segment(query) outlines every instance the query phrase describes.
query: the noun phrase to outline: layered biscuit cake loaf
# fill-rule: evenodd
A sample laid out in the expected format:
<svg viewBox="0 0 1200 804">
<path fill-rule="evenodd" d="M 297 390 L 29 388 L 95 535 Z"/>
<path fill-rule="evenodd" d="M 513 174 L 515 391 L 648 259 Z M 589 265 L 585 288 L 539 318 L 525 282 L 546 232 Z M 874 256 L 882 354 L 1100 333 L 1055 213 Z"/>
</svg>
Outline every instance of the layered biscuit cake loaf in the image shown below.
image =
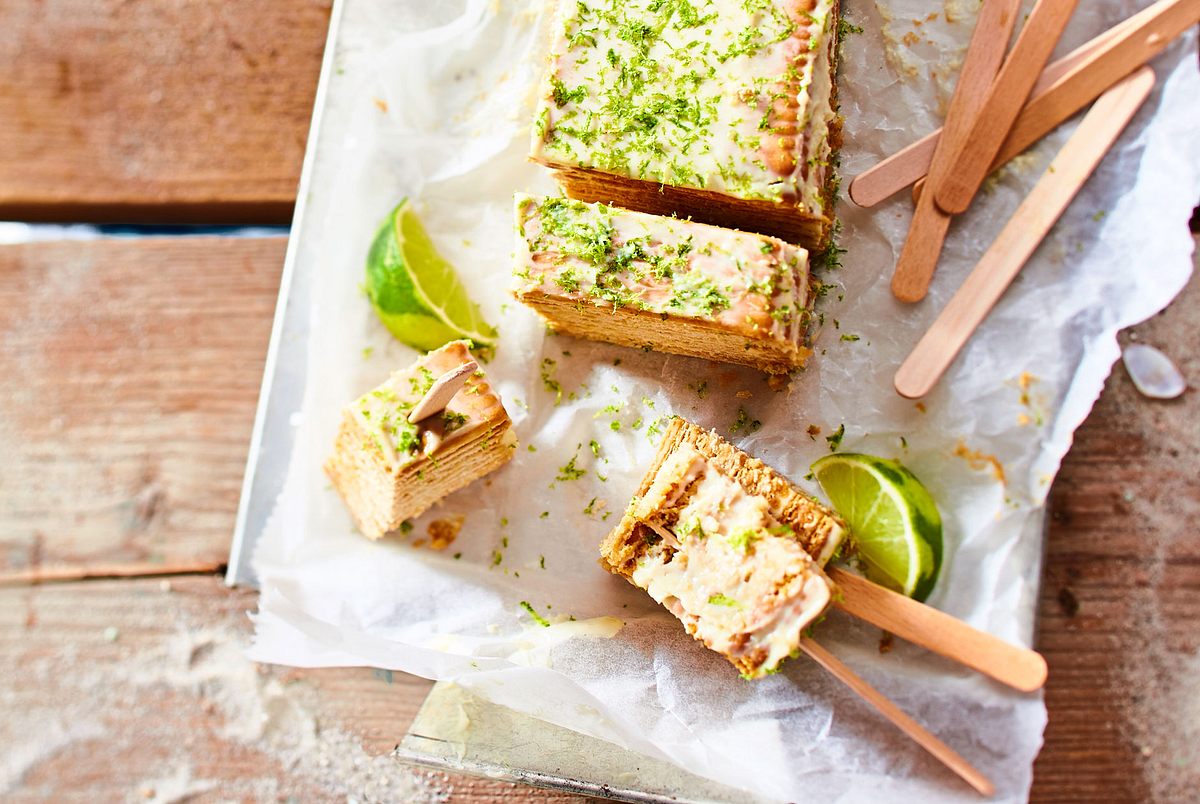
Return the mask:
<svg viewBox="0 0 1200 804">
<path fill-rule="evenodd" d="M 416 422 L 410 421 L 418 404 L 427 398 L 439 379 L 465 367 L 477 368 L 465 342 L 454 341 L 422 357 L 411 366 L 391 374 L 388 380 L 350 403 L 345 409 L 332 454 L 323 467 L 362 533 L 373 540 L 399 528 L 405 520 L 419 515 L 444 497 L 501 466 L 512 457 L 516 443 L 507 411 L 481 371 L 473 371 L 448 403 Z"/>
<path fill-rule="evenodd" d="M 831 162 L 841 140 L 834 79 L 837 50 L 838 0 L 558 0 L 550 62 L 533 125 L 532 158 L 556 171 L 556 177 L 570 197 L 588 201 L 602 201 L 641 211 L 685 216 L 726 226 L 765 232 L 819 250 L 829 241 L 835 178 Z"/>
<path fill-rule="evenodd" d="M 745 677 L 755 678 L 778 670 L 781 663 L 797 651 L 804 631 L 830 604 L 835 589 L 822 570 L 842 542 L 847 528 L 835 514 L 797 489 L 768 466 L 735 448 L 716 434 L 676 417 L 666 431 L 655 459 L 621 521 L 601 545 L 601 565 L 645 591 L 675 615 L 698 641 L 727 658 Z"/>
<path fill-rule="evenodd" d="M 633 347 L 752 366 L 774 374 L 783 374 L 802 366 L 811 352 L 803 345 L 811 300 L 807 251 L 775 238 L 559 197 L 534 197 L 518 194 L 515 201 L 517 236 L 514 268 L 515 296 L 547 319 L 555 330 L 576 336 Z"/>
</svg>

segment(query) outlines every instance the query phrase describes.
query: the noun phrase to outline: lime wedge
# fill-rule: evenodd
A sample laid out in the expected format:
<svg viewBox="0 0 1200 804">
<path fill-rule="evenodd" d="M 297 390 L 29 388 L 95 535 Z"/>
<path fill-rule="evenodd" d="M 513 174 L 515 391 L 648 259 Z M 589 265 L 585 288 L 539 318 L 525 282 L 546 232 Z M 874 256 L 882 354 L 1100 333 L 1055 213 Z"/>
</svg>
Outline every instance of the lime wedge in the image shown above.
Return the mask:
<svg viewBox="0 0 1200 804">
<path fill-rule="evenodd" d="M 415 348 L 428 351 L 439 347 L 450 341 L 465 338 L 482 347 L 493 346 L 497 332 L 484 321 L 478 308 L 469 298 L 452 265 L 438 253 L 406 198 L 392 212 L 378 230 L 369 252 L 366 269 L 366 292 L 382 323 L 400 341 Z"/>
<path fill-rule="evenodd" d="M 932 590 L 937 579 L 942 559 L 942 521 L 933 498 L 913 473 L 896 461 L 863 454 L 830 454 L 812 464 L 812 471 L 836 510 L 848 523 L 851 541 L 867 568 L 867 574 L 873 580 L 918 600 L 924 600 Z"/>
</svg>

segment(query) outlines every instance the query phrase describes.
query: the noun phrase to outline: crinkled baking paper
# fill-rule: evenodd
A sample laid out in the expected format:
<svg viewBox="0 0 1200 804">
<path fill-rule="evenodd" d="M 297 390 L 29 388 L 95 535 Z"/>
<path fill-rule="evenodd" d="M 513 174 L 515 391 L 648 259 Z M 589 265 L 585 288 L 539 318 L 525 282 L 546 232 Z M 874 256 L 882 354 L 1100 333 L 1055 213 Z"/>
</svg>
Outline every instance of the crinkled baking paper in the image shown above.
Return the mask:
<svg viewBox="0 0 1200 804">
<path fill-rule="evenodd" d="M 469 2 L 464 9 L 415 1 L 347 4 L 336 87 L 346 136 L 328 150 L 334 178 L 312 189 L 320 246 L 298 269 L 313 272 L 307 391 L 285 489 L 254 559 L 262 587 L 253 657 L 298 666 L 370 665 L 453 681 L 500 704 L 662 759 L 767 799 L 815 801 L 972 800 L 975 794 L 814 664 L 799 657 L 777 676 L 749 683 L 641 592 L 597 566 L 597 545 L 619 516 L 654 452 L 664 417 L 674 413 L 719 430 L 812 492 L 808 465 L 831 450 L 827 438 L 845 427 L 840 449 L 896 457 L 915 471 L 931 489 L 945 518 L 946 561 L 930 603 L 1004 639 L 1030 645 L 1035 619 L 1046 497 L 1057 468 L 1118 355 L 1116 332 L 1161 310 L 1185 284 L 1191 269 L 1188 219 L 1200 193 L 1200 90 L 1194 30 L 1153 64 L 1159 83 L 1146 105 L 933 393 L 920 406 L 893 393 L 892 375 L 1074 127 L 1069 123 L 998 174 L 951 232 L 930 295 L 915 307 L 895 302 L 888 285 L 912 210 L 906 192 L 869 211 L 841 204 L 843 267 L 822 277 L 832 284 L 812 364 L 779 393 L 751 370 L 548 335 L 541 321 L 509 297 L 513 191 L 554 192 L 546 172 L 527 161 L 528 127 L 547 23 L 539 4 Z M 488 371 L 513 419 L 521 444 L 509 466 L 443 501 L 403 537 L 372 543 L 359 536 L 319 467 L 333 441 L 342 406 L 416 356 L 385 333 L 360 290 L 365 256 L 377 224 L 406 195 L 502 337 Z M 976 2 L 846 2 L 847 17 L 865 30 L 846 38 L 839 93 L 846 122 L 842 172 L 848 178 L 938 125 L 973 24 Z M 998 783 L 998 801 L 1024 800 L 1047 718 L 1041 695 L 1016 693 L 901 642 L 883 655 L 879 631 L 835 612 L 818 627 L 815 637 Z M 1081 3 L 1060 54 L 1137 10 L 1137 2 Z M 423 544 L 429 521 L 465 517 L 457 541 L 440 553 Z M 523 600 L 554 625 L 539 627 L 520 604 Z M 559 474 L 573 457 L 583 477 Z M 749 424 L 730 434 L 741 407 Z"/>
</svg>

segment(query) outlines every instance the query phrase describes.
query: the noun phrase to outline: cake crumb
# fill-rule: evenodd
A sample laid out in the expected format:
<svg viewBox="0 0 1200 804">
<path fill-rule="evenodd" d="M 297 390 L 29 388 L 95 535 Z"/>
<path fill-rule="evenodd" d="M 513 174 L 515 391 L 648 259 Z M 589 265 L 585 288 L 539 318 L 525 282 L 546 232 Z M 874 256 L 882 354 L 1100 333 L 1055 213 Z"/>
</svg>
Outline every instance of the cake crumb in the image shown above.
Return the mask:
<svg viewBox="0 0 1200 804">
<path fill-rule="evenodd" d="M 955 456 L 964 459 L 973 470 L 981 470 L 990 467 L 994 477 L 1002 484 L 1006 484 L 1006 475 L 1003 465 L 995 455 L 984 453 L 980 451 L 970 449 L 964 440 L 960 439 L 954 451 Z"/>
<path fill-rule="evenodd" d="M 459 515 L 452 517 L 435 520 L 429 524 L 428 529 L 430 540 L 429 547 L 433 550 L 444 550 L 454 542 L 458 535 L 465 520 L 464 516 Z"/>
</svg>

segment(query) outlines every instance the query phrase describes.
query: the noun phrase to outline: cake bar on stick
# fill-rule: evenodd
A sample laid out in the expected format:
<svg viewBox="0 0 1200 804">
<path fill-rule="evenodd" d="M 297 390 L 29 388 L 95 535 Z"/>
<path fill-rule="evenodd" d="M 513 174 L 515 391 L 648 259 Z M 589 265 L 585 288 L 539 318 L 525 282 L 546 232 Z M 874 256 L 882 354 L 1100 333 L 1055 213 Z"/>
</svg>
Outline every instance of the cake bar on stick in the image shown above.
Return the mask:
<svg viewBox="0 0 1200 804">
<path fill-rule="evenodd" d="M 794 488 L 764 464 L 744 454 L 713 433 L 675 417 L 665 432 L 658 456 L 622 519 L 601 546 L 602 565 L 644 590 L 670 610 L 696 639 L 724 656 L 748 679 L 778 671 L 782 662 L 798 650 L 801 633 L 828 607 L 834 589 L 821 566 L 837 551 L 846 530 L 837 516 Z"/>
<path fill-rule="evenodd" d="M 837 515 L 797 489 L 766 464 L 741 452 L 716 434 L 676 417 L 666 429 L 657 455 L 628 510 L 601 547 L 603 566 L 642 588 L 648 588 L 659 568 L 673 563 L 677 553 L 686 558 L 668 571 L 688 573 L 693 550 L 701 549 L 705 563 L 725 562 L 724 574 L 706 574 L 699 580 L 708 585 L 724 577 L 730 587 L 708 589 L 708 594 L 755 605 L 769 598 L 754 594 L 766 581 L 744 590 L 737 587 L 745 569 L 781 580 L 799 572 L 816 578 L 805 591 L 832 583 L 838 591 L 831 601 L 836 607 L 1021 691 L 1040 689 L 1046 678 L 1046 662 L 1036 652 L 1012 645 L 931 607 L 884 588 L 843 568 L 827 566 L 847 534 Z M 715 626 L 721 645 L 742 645 L 741 652 L 718 649 L 746 675 L 755 676 L 774 671 L 783 657 L 754 654 L 752 641 L 729 630 L 766 622 L 754 619 L 740 621 L 709 603 L 702 590 L 681 616 L 682 596 L 650 593 L 662 602 L 673 596 L 669 607 L 702 642 Z M 798 639 L 804 623 L 811 622 L 820 612 L 792 619 L 789 634 L 776 633 L 775 639 Z M 799 546 L 813 562 L 807 566 L 786 541 Z M 692 538 L 713 534 L 721 537 L 713 540 Z M 702 629 L 698 622 L 717 617 Z M 741 610 L 748 616 L 762 607 Z M 776 595 L 771 606 L 785 602 Z"/>
<path fill-rule="evenodd" d="M 846 533 L 841 520 L 757 459 L 751 458 L 714 434 L 676 417 L 666 430 L 656 459 L 623 517 L 601 546 L 601 565 L 645 591 L 677 617 L 693 637 L 726 658 L 749 680 L 777 672 L 785 659 L 805 652 L 904 732 L 985 796 L 995 792 L 991 782 L 959 755 L 810 638 L 810 628 L 840 593 L 821 568 L 837 551 Z"/>
</svg>

